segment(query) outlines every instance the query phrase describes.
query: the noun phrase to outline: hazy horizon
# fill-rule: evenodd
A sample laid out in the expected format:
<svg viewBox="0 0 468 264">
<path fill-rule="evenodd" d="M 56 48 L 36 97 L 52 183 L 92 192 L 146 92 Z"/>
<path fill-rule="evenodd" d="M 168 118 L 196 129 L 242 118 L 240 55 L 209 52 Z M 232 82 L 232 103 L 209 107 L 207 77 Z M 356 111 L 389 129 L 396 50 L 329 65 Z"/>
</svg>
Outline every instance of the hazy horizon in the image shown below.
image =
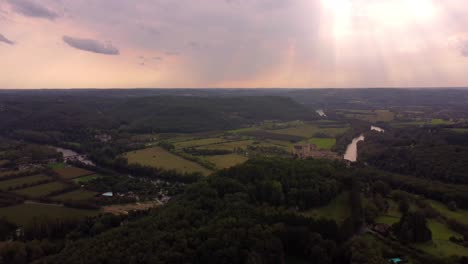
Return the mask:
<svg viewBox="0 0 468 264">
<path fill-rule="evenodd" d="M 296 89 L 331 88 L 462 88 L 468 87 L 468 5 L 461 0 L 436 1 L 432 0 L 256 0 L 249 1 L 235 0 L 203 0 L 195 2 L 183 0 L 144 0 L 140 1 L 122 0 L 109 1 L 99 0 L 6 0 L 0 2 L 0 55 L 4 63 L 0 64 L 0 89 L 103 88 L 196 88 L 292 88 Z"/>
</svg>

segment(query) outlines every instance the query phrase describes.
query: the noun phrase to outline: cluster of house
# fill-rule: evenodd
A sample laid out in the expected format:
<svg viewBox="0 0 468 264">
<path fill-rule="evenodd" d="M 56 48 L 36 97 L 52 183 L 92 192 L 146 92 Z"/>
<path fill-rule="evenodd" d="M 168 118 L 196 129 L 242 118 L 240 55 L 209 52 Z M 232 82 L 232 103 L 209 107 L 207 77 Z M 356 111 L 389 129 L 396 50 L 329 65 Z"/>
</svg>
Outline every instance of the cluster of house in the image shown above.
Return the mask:
<svg viewBox="0 0 468 264">
<path fill-rule="evenodd" d="M 98 134 L 94 136 L 94 138 L 101 142 L 106 143 L 112 140 L 112 136 L 108 134 Z"/>
<path fill-rule="evenodd" d="M 293 146 L 293 155 L 297 157 L 297 158 L 304 159 L 310 158 L 329 159 L 333 160 L 342 159 L 337 154 L 333 152 L 328 150 L 318 149 L 316 145 L 314 144 L 300 144 Z"/>
</svg>

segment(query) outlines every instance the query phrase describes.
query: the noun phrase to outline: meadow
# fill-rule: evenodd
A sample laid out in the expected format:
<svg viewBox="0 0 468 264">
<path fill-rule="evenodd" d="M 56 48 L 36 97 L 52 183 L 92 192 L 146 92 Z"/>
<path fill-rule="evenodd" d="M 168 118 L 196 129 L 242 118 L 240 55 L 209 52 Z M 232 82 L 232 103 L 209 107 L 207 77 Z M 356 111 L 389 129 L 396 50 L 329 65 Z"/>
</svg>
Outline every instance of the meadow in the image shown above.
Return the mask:
<svg viewBox="0 0 468 264">
<path fill-rule="evenodd" d="M 349 203 L 349 192 L 343 192 L 334 199 L 327 205 L 322 207 L 312 209 L 305 212 L 304 211 L 304 215 L 315 218 L 325 218 L 334 220 L 340 223 L 344 221 L 348 217 L 349 217 L 351 213 Z"/>
<path fill-rule="evenodd" d="M 446 257 L 458 255 L 459 256 L 468 256 L 468 250 L 462 246 L 449 241 L 450 237 L 454 237 L 461 238 L 461 235 L 452 231 L 445 225 L 434 220 L 428 220 L 428 226 L 432 233 L 432 241 L 426 243 L 418 244 L 413 244 L 414 247 L 434 256 L 442 256 Z"/>
<path fill-rule="evenodd" d="M 84 176 L 77 178 L 73 179 L 73 182 L 79 184 L 83 184 L 89 182 L 98 178 L 102 177 L 101 175 L 95 174 L 91 174 L 93 175 Z"/>
<path fill-rule="evenodd" d="M 308 139 L 307 142 L 312 144 L 316 145 L 318 149 L 322 149 L 329 150 L 336 144 L 336 139 L 334 138 L 310 138 L 312 139 Z"/>
<path fill-rule="evenodd" d="M 240 164 L 244 162 L 249 159 L 247 157 L 236 154 L 226 154 L 228 155 L 223 155 L 207 156 L 203 157 L 207 160 L 215 164 L 218 169 L 222 169 L 231 167 Z"/>
<path fill-rule="evenodd" d="M 26 226 L 32 223 L 34 219 L 39 218 L 55 219 L 59 218 L 64 219 L 70 219 L 83 218 L 89 216 L 94 216 L 99 214 L 99 211 L 95 210 L 88 210 L 69 208 L 56 205 L 36 204 L 22 204 L 13 206 L 0 208 L 0 217 L 7 219 L 7 220 L 22 226 Z"/>
<path fill-rule="evenodd" d="M 401 215 L 398 205 L 396 202 L 390 199 L 387 199 L 389 206 L 388 210 L 384 215 L 378 216 L 375 220 L 376 223 L 380 223 L 384 224 L 391 225 L 400 221 Z"/>
<path fill-rule="evenodd" d="M 194 147 L 208 145 L 222 143 L 226 141 L 225 139 L 221 138 L 203 138 L 205 139 L 200 139 L 184 141 L 180 141 L 175 143 L 174 144 L 176 148 L 181 149 L 190 147 Z"/>
<path fill-rule="evenodd" d="M 376 111 L 369 110 L 365 110 L 345 109 L 341 109 L 336 112 L 340 114 L 341 114 L 348 118 L 362 120 L 370 122 L 389 122 L 395 119 L 396 114 L 388 110 L 374 110 Z"/>
<path fill-rule="evenodd" d="M 130 164 L 134 163 L 169 170 L 175 170 L 184 173 L 188 173 L 199 172 L 205 175 L 211 174 L 211 171 L 202 166 L 195 162 L 187 160 L 174 154 L 167 151 L 160 147 L 153 147 L 151 148 L 143 149 L 126 153 L 125 156 Z"/>
<path fill-rule="evenodd" d="M 457 221 L 466 225 L 468 225 L 468 210 L 458 209 L 455 211 L 449 210 L 446 205 L 440 202 L 433 200 L 426 200 L 431 206 L 441 214 L 449 219 L 453 219 Z"/>
<path fill-rule="evenodd" d="M 272 130 L 271 132 L 276 133 L 289 135 L 296 136 L 304 138 L 310 138 L 314 137 L 318 133 L 326 135 L 330 137 L 335 137 L 344 133 L 348 130 L 348 127 L 321 127 L 316 125 L 310 124 L 306 124 L 300 126 L 283 129 L 276 130 Z"/>
</svg>

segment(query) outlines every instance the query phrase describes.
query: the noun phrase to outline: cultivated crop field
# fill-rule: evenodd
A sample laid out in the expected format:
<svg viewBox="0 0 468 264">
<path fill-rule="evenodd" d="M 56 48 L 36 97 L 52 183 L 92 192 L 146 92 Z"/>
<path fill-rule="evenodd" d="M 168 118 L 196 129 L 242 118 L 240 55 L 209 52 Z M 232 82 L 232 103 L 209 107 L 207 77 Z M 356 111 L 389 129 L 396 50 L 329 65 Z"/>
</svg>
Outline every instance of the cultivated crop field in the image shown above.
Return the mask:
<svg viewBox="0 0 468 264">
<path fill-rule="evenodd" d="M 78 201 L 89 200 L 95 197 L 97 194 L 98 193 L 89 191 L 81 189 L 80 189 L 78 190 L 77 190 L 69 192 L 56 196 L 52 197 L 52 199 L 59 201 L 64 201 L 62 202 L 69 201 Z"/>
<path fill-rule="evenodd" d="M 66 167 L 62 168 L 58 168 L 54 169 L 55 172 L 59 174 L 62 178 L 67 179 L 72 179 L 83 176 L 94 174 L 94 172 L 86 170 L 81 168 L 73 167 Z"/>
<path fill-rule="evenodd" d="M 42 218 L 54 219 L 58 218 L 65 219 L 70 219 L 83 218 L 89 216 L 94 216 L 99 214 L 99 211 L 95 210 L 88 210 L 69 208 L 56 205 L 34 204 L 22 204 L 13 206 L 0 208 L 0 216 L 12 222 L 22 226 L 26 226 L 32 223 L 35 218 L 41 219 Z"/>
<path fill-rule="evenodd" d="M 63 183 L 59 182 L 53 182 L 49 183 L 43 184 L 27 188 L 16 190 L 13 192 L 20 195 L 24 195 L 29 197 L 36 198 L 47 196 L 51 193 L 57 191 L 64 189 L 67 185 Z"/>
<path fill-rule="evenodd" d="M 6 191 L 10 188 L 14 188 L 19 187 L 26 184 L 34 184 L 42 181 L 51 179 L 51 178 L 45 175 L 39 174 L 38 175 L 28 176 L 13 179 L 2 181 L 0 181 L 0 190 Z"/>
<path fill-rule="evenodd" d="M 201 172 L 202 174 L 207 175 L 211 173 L 211 171 L 203 167 L 197 163 L 192 161 L 187 160 L 174 154 L 167 151 L 160 147 L 155 147 L 129 152 L 124 155 L 128 160 L 129 163 L 134 163 L 153 167 L 160 168 L 168 170 L 176 170 L 185 173 Z"/>
</svg>

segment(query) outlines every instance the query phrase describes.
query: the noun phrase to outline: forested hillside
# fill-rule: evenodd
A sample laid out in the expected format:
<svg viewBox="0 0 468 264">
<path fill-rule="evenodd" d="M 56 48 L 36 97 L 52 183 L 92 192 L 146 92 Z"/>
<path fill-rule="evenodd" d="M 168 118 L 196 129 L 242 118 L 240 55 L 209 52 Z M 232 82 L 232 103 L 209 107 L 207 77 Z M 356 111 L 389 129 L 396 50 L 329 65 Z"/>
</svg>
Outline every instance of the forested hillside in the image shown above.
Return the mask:
<svg viewBox="0 0 468 264">
<path fill-rule="evenodd" d="M 81 130 L 85 128 L 104 129 L 118 129 L 122 131 L 141 132 L 190 132 L 231 129 L 252 124 L 264 120 L 285 120 L 310 119 L 314 117 L 313 113 L 291 99 L 286 97 L 215 97 L 169 96 L 126 98 L 106 98 L 91 96 L 76 97 L 72 96 L 33 97 L 29 96 L 11 96 L 11 97 L 0 98 L 1 107 L 0 116 L 1 121 L 0 130 L 13 130 L 17 129 L 51 131 L 66 131 Z"/>
</svg>

